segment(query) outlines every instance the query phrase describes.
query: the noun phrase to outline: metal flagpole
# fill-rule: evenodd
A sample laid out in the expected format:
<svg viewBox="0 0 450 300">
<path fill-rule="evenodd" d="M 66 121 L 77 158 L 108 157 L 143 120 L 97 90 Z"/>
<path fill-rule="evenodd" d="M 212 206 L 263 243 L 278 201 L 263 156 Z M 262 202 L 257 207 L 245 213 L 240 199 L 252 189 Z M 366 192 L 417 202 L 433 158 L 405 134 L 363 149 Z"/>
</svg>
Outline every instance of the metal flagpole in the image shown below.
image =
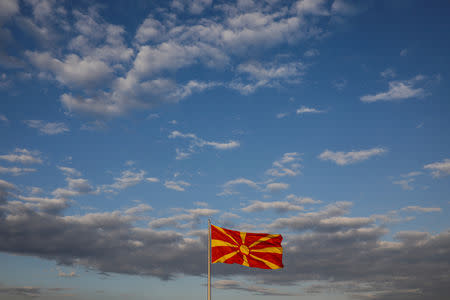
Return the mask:
<svg viewBox="0 0 450 300">
<path fill-rule="evenodd" d="M 208 292 L 207 299 L 207 300 L 211 300 L 211 221 L 212 220 L 208 219 L 208 289 L 207 294 Z"/>
</svg>

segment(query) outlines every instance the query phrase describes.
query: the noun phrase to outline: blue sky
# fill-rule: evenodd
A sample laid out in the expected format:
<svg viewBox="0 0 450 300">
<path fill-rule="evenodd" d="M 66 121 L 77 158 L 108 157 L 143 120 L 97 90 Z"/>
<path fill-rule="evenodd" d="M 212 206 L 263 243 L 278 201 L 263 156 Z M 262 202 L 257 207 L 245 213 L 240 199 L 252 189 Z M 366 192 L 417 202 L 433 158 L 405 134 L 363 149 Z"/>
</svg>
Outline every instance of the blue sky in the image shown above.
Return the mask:
<svg viewBox="0 0 450 300">
<path fill-rule="evenodd" d="M 175 0 L 171 1 L 104 1 L 0 0 L 0 265 L 0 299 L 161 299 L 206 297 L 206 246 L 207 218 L 219 226 L 244 231 L 282 233 L 285 269 L 268 271 L 221 264 L 213 265 L 213 298 L 260 299 L 442 299 L 449 296 L 450 224 L 449 219 L 450 169 L 449 114 L 450 40 L 449 4 L 445 1 L 357 1 L 342 0 L 252 1 Z"/>
</svg>

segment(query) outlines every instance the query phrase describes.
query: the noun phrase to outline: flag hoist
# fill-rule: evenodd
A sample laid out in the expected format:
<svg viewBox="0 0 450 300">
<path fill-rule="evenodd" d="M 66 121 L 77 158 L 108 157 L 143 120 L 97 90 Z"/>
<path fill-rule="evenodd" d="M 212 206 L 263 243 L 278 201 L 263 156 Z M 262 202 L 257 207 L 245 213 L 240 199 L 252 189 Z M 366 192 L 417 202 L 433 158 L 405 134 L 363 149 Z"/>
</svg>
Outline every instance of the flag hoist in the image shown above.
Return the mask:
<svg viewBox="0 0 450 300">
<path fill-rule="evenodd" d="M 236 231 L 219 227 L 211 224 L 211 220 L 208 220 L 208 300 L 211 300 L 211 263 L 217 263 L 238 264 L 249 267 L 268 269 L 278 269 L 283 268 L 282 257 L 283 250 L 281 244 L 283 237 L 279 234 L 253 233 Z"/>
</svg>

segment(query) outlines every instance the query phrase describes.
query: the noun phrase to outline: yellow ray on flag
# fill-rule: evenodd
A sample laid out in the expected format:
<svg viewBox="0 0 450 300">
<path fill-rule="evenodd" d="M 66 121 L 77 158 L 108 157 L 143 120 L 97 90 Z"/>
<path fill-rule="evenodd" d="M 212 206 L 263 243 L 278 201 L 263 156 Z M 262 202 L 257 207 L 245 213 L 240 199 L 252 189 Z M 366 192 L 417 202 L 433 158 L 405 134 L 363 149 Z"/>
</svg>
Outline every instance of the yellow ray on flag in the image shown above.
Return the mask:
<svg viewBox="0 0 450 300">
<path fill-rule="evenodd" d="M 217 263 L 238 264 L 249 267 L 268 269 L 278 269 L 283 268 L 282 257 L 283 252 L 281 243 L 283 237 L 279 234 L 253 233 L 236 231 L 219 227 L 211 224 L 211 263 Z"/>
</svg>

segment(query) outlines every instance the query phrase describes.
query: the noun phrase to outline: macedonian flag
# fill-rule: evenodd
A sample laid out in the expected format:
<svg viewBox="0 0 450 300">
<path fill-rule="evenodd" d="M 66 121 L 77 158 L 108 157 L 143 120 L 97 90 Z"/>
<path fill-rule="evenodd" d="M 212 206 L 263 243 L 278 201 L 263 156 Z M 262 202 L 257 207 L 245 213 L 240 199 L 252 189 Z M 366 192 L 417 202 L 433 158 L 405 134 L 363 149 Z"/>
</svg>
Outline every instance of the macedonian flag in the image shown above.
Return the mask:
<svg viewBox="0 0 450 300">
<path fill-rule="evenodd" d="M 282 236 L 279 234 L 252 233 L 231 230 L 211 225 L 211 262 L 214 263 L 240 264 L 244 266 L 267 269 L 276 269 L 283 268 L 282 259 L 282 246 L 281 248 Z"/>
</svg>

